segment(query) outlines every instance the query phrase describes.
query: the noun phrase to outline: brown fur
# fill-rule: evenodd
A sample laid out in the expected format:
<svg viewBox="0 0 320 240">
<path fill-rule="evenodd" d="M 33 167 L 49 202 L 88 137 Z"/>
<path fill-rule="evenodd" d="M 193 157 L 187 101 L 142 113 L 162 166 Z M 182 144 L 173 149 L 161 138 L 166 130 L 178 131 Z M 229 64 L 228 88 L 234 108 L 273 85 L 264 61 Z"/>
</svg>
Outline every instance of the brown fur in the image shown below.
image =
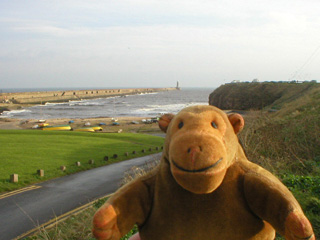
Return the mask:
<svg viewBox="0 0 320 240">
<path fill-rule="evenodd" d="M 93 222 L 94 227 L 93 232 L 97 239 L 117 240 L 131 229 L 134 224 L 138 224 L 141 240 L 204 240 L 208 239 L 223 240 L 245 240 L 249 239 L 260 240 L 270 240 L 275 238 L 275 230 L 290 240 L 307 239 L 315 239 L 310 223 L 304 215 L 299 205 L 291 193 L 279 180 L 266 170 L 248 161 L 239 143 L 236 135 L 244 126 L 243 118 L 237 114 L 227 115 L 220 110 L 212 106 L 194 106 L 185 109 L 175 116 L 166 114 L 159 122 L 160 128 L 167 133 L 164 149 L 160 166 L 146 176 L 139 178 L 119 189 L 95 215 Z"/>
</svg>

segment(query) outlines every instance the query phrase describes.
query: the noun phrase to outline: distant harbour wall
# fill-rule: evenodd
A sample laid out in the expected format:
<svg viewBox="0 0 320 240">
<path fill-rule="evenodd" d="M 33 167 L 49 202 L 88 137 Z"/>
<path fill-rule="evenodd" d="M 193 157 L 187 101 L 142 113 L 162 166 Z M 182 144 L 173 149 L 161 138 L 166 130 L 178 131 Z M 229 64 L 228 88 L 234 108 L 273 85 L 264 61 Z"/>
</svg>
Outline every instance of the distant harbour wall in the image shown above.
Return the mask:
<svg viewBox="0 0 320 240">
<path fill-rule="evenodd" d="M 179 90 L 176 88 L 132 88 L 128 89 L 101 89 L 87 90 L 83 90 L 51 91 L 32 92 L 10 93 L 0 93 L 0 102 L 7 102 L 17 104 L 43 104 L 47 102 L 66 102 L 72 100 L 92 99 L 97 98 L 105 98 L 114 96 L 118 96 L 131 95 L 143 93 L 149 93 L 166 91 Z"/>
</svg>

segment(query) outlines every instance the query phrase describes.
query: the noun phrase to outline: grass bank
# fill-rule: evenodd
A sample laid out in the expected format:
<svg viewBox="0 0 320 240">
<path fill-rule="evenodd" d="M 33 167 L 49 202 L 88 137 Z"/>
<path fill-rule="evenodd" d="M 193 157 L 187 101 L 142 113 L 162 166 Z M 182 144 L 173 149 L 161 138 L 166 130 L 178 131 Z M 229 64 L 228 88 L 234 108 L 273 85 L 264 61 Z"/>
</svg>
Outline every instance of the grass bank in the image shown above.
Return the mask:
<svg viewBox="0 0 320 240">
<path fill-rule="evenodd" d="M 320 90 L 311 90 L 309 94 L 283 104 L 280 110 L 274 113 L 268 113 L 261 111 L 256 111 L 248 113 L 245 118 L 246 122 L 246 126 L 243 131 L 239 136 L 246 150 L 249 159 L 267 169 L 279 177 L 286 186 L 293 192 L 313 226 L 317 238 L 320 238 L 320 137 Z M 284 239 L 279 237 L 276 239 Z"/>
<path fill-rule="evenodd" d="M 62 132 L 52 131 L 52 132 L 28 130 L 0 130 L 0 140 L 1 150 L 0 161 L 1 165 L 0 172 L 0 192 L 10 191 L 30 184 L 50 179 L 104 165 L 120 161 L 153 153 L 159 152 L 163 143 L 163 138 L 144 134 L 116 133 L 96 133 L 74 132 Z M 10 183 L 10 175 L 14 173 L 19 175 L 19 183 Z M 36 174 L 38 169 L 44 169 L 45 176 L 41 177 Z M 60 166 L 66 166 L 66 171 L 61 171 Z M 75 162 L 81 162 L 81 166 L 76 166 Z M 94 164 L 89 164 L 90 159 L 94 160 Z M 109 160 L 105 161 L 105 156 L 108 156 Z M 112 157 L 116 154 L 117 158 Z M 145 149 L 145 153 L 141 152 Z M 136 150 L 136 154 L 132 153 Z"/>
</svg>

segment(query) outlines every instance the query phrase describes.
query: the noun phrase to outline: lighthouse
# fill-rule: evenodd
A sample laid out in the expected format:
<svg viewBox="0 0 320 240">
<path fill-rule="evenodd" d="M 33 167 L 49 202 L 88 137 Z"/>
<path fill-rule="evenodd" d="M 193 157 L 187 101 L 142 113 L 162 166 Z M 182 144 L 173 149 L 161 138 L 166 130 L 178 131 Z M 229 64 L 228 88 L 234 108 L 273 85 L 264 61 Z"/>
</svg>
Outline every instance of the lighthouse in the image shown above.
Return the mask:
<svg viewBox="0 0 320 240">
<path fill-rule="evenodd" d="M 179 90 L 180 90 L 179 83 L 179 81 L 177 81 L 176 89 Z"/>
</svg>

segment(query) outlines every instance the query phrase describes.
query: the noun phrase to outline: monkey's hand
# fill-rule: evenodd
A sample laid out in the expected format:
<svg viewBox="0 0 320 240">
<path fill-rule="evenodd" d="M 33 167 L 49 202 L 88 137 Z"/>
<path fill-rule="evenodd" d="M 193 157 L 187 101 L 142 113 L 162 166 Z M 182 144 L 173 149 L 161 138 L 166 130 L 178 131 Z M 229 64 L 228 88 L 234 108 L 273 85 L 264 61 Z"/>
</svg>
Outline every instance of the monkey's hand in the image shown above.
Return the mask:
<svg viewBox="0 0 320 240">
<path fill-rule="evenodd" d="M 285 239 L 288 240 L 315 240 L 315 237 L 310 223 L 306 217 L 305 218 L 304 214 L 299 211 L 294 211 L 290 213 L 286 219 L 285 224 Z"/>
<path fill-rule="evenodd" d="M 99 240 L 119 240 L 121 236 L 121 234 L 118 228 L 117 223 L 117 215 L 112 205 L 107 203 L 108 204 L 103 205 L 96 213 L 94 216 L 93 221 L 93 229 L 92 231 L 94 236 Z"/>
</svg>

